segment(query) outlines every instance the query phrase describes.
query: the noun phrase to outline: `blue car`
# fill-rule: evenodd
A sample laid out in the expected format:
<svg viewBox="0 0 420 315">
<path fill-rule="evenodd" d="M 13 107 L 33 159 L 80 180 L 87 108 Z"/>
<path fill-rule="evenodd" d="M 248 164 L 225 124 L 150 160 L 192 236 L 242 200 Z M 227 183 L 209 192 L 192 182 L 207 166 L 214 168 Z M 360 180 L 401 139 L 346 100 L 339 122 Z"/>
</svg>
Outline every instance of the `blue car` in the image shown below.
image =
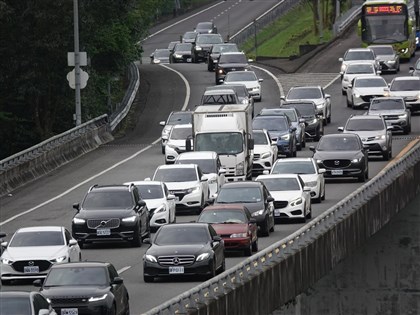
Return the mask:
<svg viewBox="0 0 420 315">
<path fill-rule="evenodd" d="M 253 120 L 253 129 L 266 129 L 270 133 L 272 140 L 276 142 L 278 150 L 278 155 L 284 155 L 287 157 L 295 157 L 297 149 L 296 138 L 296 127 L 293 127 L 289 118 L 285 115 L 257 115 Z"/>
</svg>

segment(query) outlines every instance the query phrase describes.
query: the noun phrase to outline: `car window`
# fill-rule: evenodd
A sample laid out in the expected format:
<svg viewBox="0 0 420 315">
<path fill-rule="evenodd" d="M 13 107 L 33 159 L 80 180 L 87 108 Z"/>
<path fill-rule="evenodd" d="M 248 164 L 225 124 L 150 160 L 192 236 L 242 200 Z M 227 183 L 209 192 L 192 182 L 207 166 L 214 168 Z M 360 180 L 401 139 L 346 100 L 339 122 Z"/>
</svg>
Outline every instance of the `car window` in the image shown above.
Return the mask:
<svg viewBox="0 0 420 315">
<path fill-rule="evenodd" d="M 193 181 L 197 181 L 198 179 L 197 174 L 194 168 L 171 168 L 167 169 L 163 168 L 159 168 L 156 172 L 155 176 L 154 176 L 153 180 L 167 182 L 178 182 Z"/>
<path fill-rule="evenodd" d="M 32 313 L 30 301 L 31 300 L 27 297 L 0 297 L 0 315 L 31 315 Z"/>
<path fill-rule="evenodd" d="M 187 227 L 183 226 L 168 226 L 161 227 L 155 237 L 154 243 L 158 245 L 166 245 L 189 244 L 201 244 L 209 242 L 209 235 L 206 226 L 191 226 Z"/>
<path fill-rule="evenodd" d="M 168 119 L 168 120 L 167 124 L 171 125 L 178 124 L 188 124 L 192 122 L 192 114 L 189 112 L 179 113 L 173 113 Z"/>
<path fill-rule="evenodd" d="M 270 131 L 285 131 L 289 128 L 287 120 L 283 117 L 281 116 L 273 117 L 261 116 L 255 119 L 254 118 L 252 125 L 253 129 L 266 129 Z"/>
<path fill-rule="evenodd" d="M 192 128 L 190 127 L 186 127 L 188 128 L 172 128 L 169 138 L 173 140 L 184 140 L 191 136 L 192 134 Z"/>
<path fill-rule="evenodd" d="M 349 131 L 368 131 L 383 130 L 386 128 L 382 119 L 350 119 L 347 124 L 346 126 L 346 130 Z"/>
<path fill-rule="evenodd" d="M 369 64 L 352 64 L 348 66 L 346 70 L 346 74 L 360 74 L 369 73 L 373 73 L 374 71 L 373 65 Z"/>
<path fill-rule="evenodd" d="M 243 54 L 232 54 L 234 55 L 228 54 L 221 54 L 219 58 L 219 63 L 247 63 L 246 56 Z"/>
<path fill-rule="evenodd" d="M 354 82 L 354 87 L 359 87 L 357 88 L 364 87 L 387 87 L 387 85 L 386 81 L 382 78 L 380 77 L 376 78 L 372 78 L 366 79 L 368 78 L 363 78 L 359 77 L 358 79 L 357 76 Z"/>
<path fill-rule="evenodd" d="M 374 46 L 372 47 L 368 47 L 371 49 L 375 52 L 376 55 L 394 55 L 394 49 L 392 47 L 382 46 Z"/>
<path fill-rule="evenodd" d="M 213 173 L 217 173 L 217 166 L 215 160 L 211 159 L 179 159 L 174 163 L 179 164 L 197 164 L 202 172 L 205 174 Z"/>
<path fill-rule="evenodd" d="M 254 132 L 254 144 L 257 145 L 265 145 L 269 144 L 265 133 L 261 132 Z"/>
<path fill-rule="evenodd" d="M 75 285 L 79 286 L 86 285 L 96 285 L 100 286 L 107 285 L 108 280 L 106 268 L 102 267 L 78 267 L 74 267 L 60 268 L 52 268 L 44 282 L 44 287 L 55 286 L 70 286 Z"/>
<path fill-rule="evenodd" d="M 71 234 L 66 228 L 65 230 L 65 234 L 66 244 L 69 244 L 69 242 L 72 238 Z"/>
<path fill-rule="evenodd" d="M 35 314 L 38 314 L 41 309 L 49 309 L 50 307 L 50 306 L 47 300 L 40 294 L 34 294 L 33 300 L 34 302 L 34 306 Z"/>
<path fill-rule="evenodd" d="M 16 247 L 37 246 L 55 246 L 64 245 L 65 243 L 62 232 L 60 231 L 35 231 L 31 232 L 19 232 L 14 235 L 10 243 L 9 247 Z"/>
<path fill-rule="evenodd" d="M 271 172 L 273 174 L 286 174 L 290 173 L 295 174 L 313 174 L 315 173 L 315 169 L 313 163 L 309 161 L 294 161 L 292 162 L 280 162 L 275 164 Z"/>
<path fill-rule="evenodd" d="M 213 237 L 218 235 L 214 228 L 210 225 L 208 227 L 211 237 L 213 238 Z"/>
<path fill-rule="evenodd" d="M 87 194 L 82 206 L 86 210 L 112 209 L 129 209 L 134 207 L 134 202 L 133 198 L 131 194 L 128 190 L 119 190 L 115 191 L 92 191 Z"/>
<path fill-rule="evenodd" d="M 225 82 L 244 81 L 257 81 L 258 79 L 255 74 L 251 71 L 243 72 L 238 72 L 232 71 L 234 72 L 228 72 L 225 79 Z"/>
<path fill-rule="evenodd" d="M 203 95 L 201 104 L 205 105 L 222 104 L 237 104 L 236 99 L 234 94 L 221 94 L 217 95 Z"/>
<path fill-rule="evenodd" d="M 256 187 L 249 187 L 227 188 L 222 188 L 217 196 L 216 203 L 250 203 L 261 202 L 263 197 L 260 188 Z"/>
<path fill-rule="evenodd" d="M 322 98 L 322 94 L 319 88 L 301 88 L 293 89 L 293 88 L 289 90 L 287 97 L 287 99 L 315 99 Z"/>
<path fill-rule="evenodd" d="M 375 59 L 373 53 L 370 51 L 348 51 L 345 56 L 344 59 L 344 60 L 348 61 L 355 60 L 373 60 Z"/>
<path fill-rule="evenodd" d="M 318 144 L 317 150 L 324 151 L 349 151 L 360 150 L 360 145 L 356 138 L 354 137 L 342 136 L 344 137 L 322 137 L 319 143 Z"/>
<path fill-rule="evenodd" d="M 404 103 L 402 99 L 385 99 L 375 100 L 376 99 L 372 100 L 369 109 L 369 111 L 385 110 L 400 109 L 404 109 Z"/>
<path fill-rule="evenodd" d="M 115 278 L 119 276 L 117 271 L 113 265 L 108 265 L 108 272 L 110 281 L 112 282 L 114 279 Z"/>
<path fill-rule="evenodd" d="M 178 45 L 177 43 L 174 49 L 174 51 L 190 51 L 192 47 L 192 44 L 190 43 L 179 43 Z"/>
<path fill-rule="evenodd" d="M 163 192 L 161 186 L 162 185 L 137 185 L 138 189 L 142 198 L 147 200 L 150 199 L 156 199 L 163 198 Z"/>
</svg>

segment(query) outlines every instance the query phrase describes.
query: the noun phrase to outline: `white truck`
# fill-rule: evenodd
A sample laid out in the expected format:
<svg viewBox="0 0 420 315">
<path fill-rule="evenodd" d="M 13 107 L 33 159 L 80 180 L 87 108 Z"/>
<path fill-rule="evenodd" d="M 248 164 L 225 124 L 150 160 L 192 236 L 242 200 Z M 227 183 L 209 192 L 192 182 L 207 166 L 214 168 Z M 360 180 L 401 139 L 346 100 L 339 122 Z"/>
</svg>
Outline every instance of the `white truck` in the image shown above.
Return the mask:
<svg viewBox="0 0 420 315">
<path fill-rule="evenodd" d="M 227 104 L 225 105 L 203 105 L 196 107 L 193 113 L 193 130 L 192 134 L 194 146 L 194 151 L 215 151 L 219 156 L 223 167 L 226 171 L 225 176 L 226 181 L 243 181 L 252 177 L 253 152 L 254 146 L 252 128 L 252 111 L 250 106 L 244 106 L 244 104 Z"/>
</svg>

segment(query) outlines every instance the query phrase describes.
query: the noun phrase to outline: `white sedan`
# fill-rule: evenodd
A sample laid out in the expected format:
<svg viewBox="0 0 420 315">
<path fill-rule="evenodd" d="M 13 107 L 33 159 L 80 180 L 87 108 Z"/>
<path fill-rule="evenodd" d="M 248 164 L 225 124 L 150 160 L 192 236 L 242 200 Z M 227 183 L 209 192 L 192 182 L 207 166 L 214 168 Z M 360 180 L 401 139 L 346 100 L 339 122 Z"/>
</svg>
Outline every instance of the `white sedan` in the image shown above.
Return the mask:
<svg viewBox="0 0 420 315">
<path fill-rule="evenodd" d="M 187 139 L 191 138 L 192 132 L 192 124 L 183 124 L 181 125 L 174 125 L 171 130 L 168 137 L 165 148 L 165 163 L 170 164 L 174 163 L 179 154 L 186 151 L 186 143 Z"/>
<path fill-rule="evenodd" d="M 277 158 L 278 150 L 276 143 L 272 143 L 271 137 L 267 130 L 263 129 L 264 130 L 253 130 L 254 140 L 254 149 L 253 170 L 253 174 L 261 174 L 265 171 L 270 171 L 274 162 Z"/>
<path fill-rule="evenodd" d="M 289 158 L 285 159 L 279 159 L 275 162 L 273 166 L 270 174 L 299 174 L 306 186 L 310 188 L 311 190 L 310 194 L 312 199 L 317 202 L 321 202 L 321 200 L 325 200 L 325 181 L 324 174 L 326 171 L 325 169 L 319 168 L 316 162 L 313 158 Z"/>
<path fill-rule="evenodd" d="M 161 226 L 167 224 L 176 222 L 175 209 L 175 195 L 171 194 L 168 189 L 165 183 L 158 181 L 136 181 L 132 182 L 124 183 L 124 185 L 134 184 L 137 187 L 141 197 L 146 203 L 147 207 L 149 211 L 150 222 L 150 226 L 151 230 L 157 230 Z"/>
<path fill-rule="evenodd" d="M 29 227 L 21 228 L 14 233 L 9 243 L 4 241 L 1 245 L 5 249 L 0 258 L 1 282 L 4 285 L 10 284 L 11 280 L 45 278 L 51 266 L 56 263 L 64 263 L 72 261 L 81 261 L 81 251 L 77 242 L 66 228 L 59 226 L 40 226 L 38 227 Z"/>
<path fill-rule="evenodd" d="M 374 63 L 370 61 L 367 61 L 363 62 L 359 61 L 357 62 L 353 62 L 348 64 L 345 70 L 342 74 L 342 94 L 346 96 L 348 86 L 349 86 L 351 81 L 356 77 L 369 76 L 379 75 L 381 72 L 378 70 L 376 70 Z"/>
<path fill-rule="evenodd" d="M 373 76 L 358 76 L 353 79 L 347 87 L 347 106 L 354 109 L 369 105 L 371 100 L 375 97 L 385 96 L 386 91 L 384 89 L 388 88 L 387 83 L 384 78 L 380 76 L 375 75 Z"/>
<path fill-rule="evenodd" d="M 224 84 L 244 84 L 246 87 L 250 95 L 257 101 L 261 101 L 262 95 L 261 82 L 264 80 L 258 78 L 254 71 L 232 71 L 227 73 L 224 80 Z"/>
<path fill-rule="evenodd" d="M 256 181 L 260 181 L 264 183 L 274 200 L 274 216 L 277 221 L 281 219 L 299 219 L 306 223 L 306 219 L 312 217 L 312 212 L 310 192 L 310 188 L 306 186 L 298 174 L 276 174 L 274 175 L 261 175 L 256 178 Z"/>
</svg>

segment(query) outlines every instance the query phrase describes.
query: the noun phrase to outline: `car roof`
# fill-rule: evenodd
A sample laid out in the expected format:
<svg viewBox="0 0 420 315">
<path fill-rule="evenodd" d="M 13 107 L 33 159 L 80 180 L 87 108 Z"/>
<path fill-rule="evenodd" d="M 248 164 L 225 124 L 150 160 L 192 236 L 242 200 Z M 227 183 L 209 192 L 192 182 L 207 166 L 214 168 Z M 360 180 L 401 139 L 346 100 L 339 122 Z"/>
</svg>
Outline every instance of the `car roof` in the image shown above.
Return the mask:
<svg viewBox="0 0 420 315">
<path fill-rule="evenodd" d="M 356 134 L 352 133 L 337 133 L 333 134 L 327 134 L 322 136 L 322 138 L 332 138 L 336 137 L 334 138 L 353 137 L 358 138 L 360 137 Z"/>
<path fill-rule="evenodd" d="M 160 231 L 162 228 L 165 229 L 177 228 L 180 227 L 185 228 L 197 226 L 208 227 L 209 225 L 208 223 L 198 222 L 189 222 L 187 223 L 177 223 L 167 224 L 160 227 Z"/>
<path fill-rule="evenodd" d="M 213 95 L 230 94 L 235 94 L 235 92 L 232 88 L 228 88 L 224 87 L 226 88 L 216 89 L 210 89 L 205 91 L 204 94 L 205 95 Z"/>
<path fill-rule="evenodd" d="M 368 115 L 354 115 L 348 118 L 348 120 L 355 120 L 353 119 L 364 120 L 378 119 L 382 120 L 383 118 L 384 117 L 378 114 L 370 114 Z"/>
<path fill-rule="evenodd" d="M 163 184 L 164 183 L 160 181 L 144 180 L 142 181 L 134 181 L 123 183 L 129 185 L 129 184 L 133 184 L 137 186 L 150 186 L 154 185 L 159 186 Z"/>
<path fill-rule="evenodd" d="M 130 185 L 116 184 L 114 185 L 94 185 L 90 187 L 89 192 L 93 190 L 98 191 L 96 190 L 107 191 L 126 190 L 130 190 Z"/>
<path fill-rule="evenodd" d="M 321 89 L 321 86 L 319 85 L 307 85 L 305 86 L 292 86 L 289 90 L 289 91 L 293 89 L 297 89 L 312 88 L 316 88 Z"/>
<path fill-rule="evenodd" d="M 222 188 L 227 188 L 227 189 L 231 188 L 235 188 L 256 187 L 261 187 L 261 185 L 262 183 L 254 181 L 237 181 L 235 182 L 227 182 L 223 184 Z"/>
<path fill-rule="evenodd" d="M 416 76 L 398 76 L 400 77 L 396 77 L 391 81 L 407 81 L 409 80 L 416 81 L 420 80 L 420 77 Z"/>
<path fill-rule="evenodd" d="M 375 98 L 371 99 L 371 103 L 374 100 L 383 100 L 394 99 L 403 100 L 405 99 L 401 96 L 384 96 L 382 97 L 373 97 Z"/>
<path fill-rule="evenodd" d="M 260 179 L 279 178 L 294 178 L 298 179 L 300 175 L 291 173 L 289 174 L 273 174 L 261 175 L 257 176 L 256 180 L 258 181 Z"/>
<path fill-rule="evenodd" d="M 174 129 L 192 129 L 192 124 L 178 124 L 176 125 L 175 125 L 171 128 Z"/>
<path fill-rule="evenodd" d="M 242 211 L 247 208 L 246 207 L 244 204 L 237 203 L 239 204 L 231 203 L 233 204 L 222 204 L 210 205 L 204 208 L 203 211 L 208 211 L 227 210 L 231 210 Z"/>
<path fill-rule="evenodd" d="M 350 51 L 373 51 L 369 48 L 349 48 L 347 51 L 347 52 Z"/>
<path fill-rule="evenodd" d="M 40 292 L 30 291 L 22 291 L 15 290 L 11 291 L 0 291 L 0 297 L 28 297 L 33 294 L 35 293 L 39 293 Z"/>
<path fill-rule="evenodd" d="M 241 52 L 222 52 L 221 55 L 245 55 L 245 53 Z"/>
<path fill-rule="evenodd" d="M 305 161 L 309 162 L 313 162 L 313 158 L 309 157 L 293 157 L 291 158 L 281 158 L 276 160 L 275 163 L 279 163 L 296 162 Z"/>
<path fill-rule="evenodd" d="M 384 78 L 382 76 L 374 75 L 367 75 L 365 76 L 357 76 L 354 78 L 355 80 L 364 79 L 377 79 L 384 80 L 386 82 Z"/>
<path fill-rule="evenodd" d="M 184 168 L 195 168 L 198 166 L 195 164 L 163 164 L 158 166 L 158 169 L 167 169 Z"/>
<path fill-rule="evenodd" d="M 218 154 L 216 152 L 212 151 L 193 151 L 191 152 L 184 152 L 179 155 L 178 155 L 177 159 L 179 160 L 183 160 L 183 159 L 187 160 L 192 159 L 213 159 L 217 158 Z"/>
<path fill-rule="evenodd" d="M 30 232 L 47 231 L 61 231 L 65 228 L 61 226 L 34 226 L 32 227 L 26 227 L 20 228 L 16 231 L 19 232 Z"/>
<path fill-rule="evenodd" d="M 108 262 L 92 261 L 80 261 L 78 262 L 70 262 L 63 264 L 53 264 L 51 267 L 51 269 L 62 268 L 70 268 L 93 267 L 107 267 L 112 264 Z"/>
</svg>

